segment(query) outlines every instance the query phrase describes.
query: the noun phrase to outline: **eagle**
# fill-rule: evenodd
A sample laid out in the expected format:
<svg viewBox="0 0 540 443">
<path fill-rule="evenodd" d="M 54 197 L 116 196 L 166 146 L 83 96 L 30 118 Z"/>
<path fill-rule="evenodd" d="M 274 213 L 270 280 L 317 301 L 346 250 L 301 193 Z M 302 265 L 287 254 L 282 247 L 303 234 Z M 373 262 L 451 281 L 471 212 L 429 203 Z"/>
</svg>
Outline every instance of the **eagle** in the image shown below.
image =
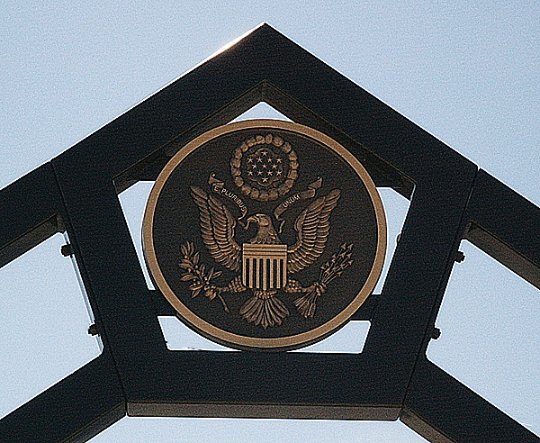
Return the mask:
<svg viewBox="0 0 540 443">
<path fill-rule="evenodd" d="M 289 314 L 288 308 L 278 296 L 278 288 L 247 287 L 241 275 L 243 263 L 243 245 L 239 245 L 235 238 L 235 231 L 237 220 L 231 213 L 225 204 L 212 194 L 208 194 L 200 188 L 192 186 L 191 195 L 199 210 L 199 220 L 202 239 L 209 253 L 216 262 L 233 272 L 240 272 L 222 291 L 238 293 L 251 290 L 253 294 L 240 308 L 240 315 L 248 322 L 264 328 L 281 325 L 283 321 Z M 300 213 L 295 222 L 296 240 L 293 245 L 286 245 L 286 281 L 285 285 L 280 288 L 283 292 L 292 293 L 302 292 L 301 284 L 289 277 L 312 265 L 324 253 L 330 229 L 330 216 L 337 204 L 340 197 L 340 190 L 334 189 L 327 194 L 319 197 L 310 204 Z M 248 230 L 254 225 L 257 229 L 255 236 L 248 241 L 247 245 L 261 245 L 262 251 L 268 245 L 284 245 L 275 229 L 270 214 L 258 213 L 247 218 L 244 228 Z"/>
</svg>

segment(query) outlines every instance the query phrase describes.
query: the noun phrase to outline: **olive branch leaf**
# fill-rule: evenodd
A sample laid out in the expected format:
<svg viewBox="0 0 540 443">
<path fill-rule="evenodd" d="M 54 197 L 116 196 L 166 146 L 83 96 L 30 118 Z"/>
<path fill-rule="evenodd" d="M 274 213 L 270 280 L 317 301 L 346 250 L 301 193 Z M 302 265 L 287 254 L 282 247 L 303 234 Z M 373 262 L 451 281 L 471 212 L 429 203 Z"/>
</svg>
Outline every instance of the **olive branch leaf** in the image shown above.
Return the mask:
<svg viewBox="0 0 540 443">
<path fill-rule="evenodd" d="M 193 242 L 187 242 L 181 246 L 180 250 L 182 257 L 179 265 L 183 272 L 180 279 L 181 281 L 190 283 L 191 297 L 194 298 L 198 297 L 201 293 L 210 300 L 214 300 L 217 297 L 221 302 L 226 313 L 230 313 L 229 308 L 220 293 L 222 290 L 212 283 L 212 280 L 220 276 L 222 272 L 213 268 L 207 269 L 205 265 L 200 263 L 200 254 L 196 251 Z"/>
</svg>

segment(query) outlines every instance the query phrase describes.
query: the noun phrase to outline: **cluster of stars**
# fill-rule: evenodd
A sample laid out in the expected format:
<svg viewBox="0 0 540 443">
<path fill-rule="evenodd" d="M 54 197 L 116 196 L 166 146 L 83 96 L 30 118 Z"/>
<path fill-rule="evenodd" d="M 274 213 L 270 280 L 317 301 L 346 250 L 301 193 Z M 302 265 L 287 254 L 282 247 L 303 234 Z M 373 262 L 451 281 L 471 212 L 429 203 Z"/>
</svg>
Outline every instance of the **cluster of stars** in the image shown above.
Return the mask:
<svg viewBox="0 0 540 443">
<path fill-rule="evenodd" d="M 280 179 L 283 174 L 283 163 L 282 158 L 275 154 L 271 151 L 263 148 L 258 150 L 257 152 L 247 158 L 247 174 L 248 178 L 262 185 L 268 185 Z"/>
</svg>

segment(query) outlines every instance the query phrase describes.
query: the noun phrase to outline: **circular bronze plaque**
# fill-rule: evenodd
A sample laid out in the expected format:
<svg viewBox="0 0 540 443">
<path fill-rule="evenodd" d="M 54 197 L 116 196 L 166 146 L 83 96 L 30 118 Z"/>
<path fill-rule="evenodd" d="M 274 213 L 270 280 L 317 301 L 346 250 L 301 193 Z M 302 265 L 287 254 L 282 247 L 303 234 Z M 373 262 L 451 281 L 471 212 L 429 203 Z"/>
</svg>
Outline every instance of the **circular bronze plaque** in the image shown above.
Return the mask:
<svg viewBox="0 0 540 443">
<path fill-rule="evenodd" d="M 383 206 L 374 184 L 367 172 L 354 156 L 336 141 L 309 127 L 289 122 L 269 120 L 253 120 L 221 126 L 198 137 L 182 148 L 168 163 L 158 177 L 149 197 L 143 224 L 143 238 L 146 260 L 155 283 L 186 324 L 212 340 L 236 348 L 254 350 L 288 350 L 314 343 L 335 331 L 353 315 L 372 291 L 381 273 L 386 245 L 386 226 Z"/>
</svg>

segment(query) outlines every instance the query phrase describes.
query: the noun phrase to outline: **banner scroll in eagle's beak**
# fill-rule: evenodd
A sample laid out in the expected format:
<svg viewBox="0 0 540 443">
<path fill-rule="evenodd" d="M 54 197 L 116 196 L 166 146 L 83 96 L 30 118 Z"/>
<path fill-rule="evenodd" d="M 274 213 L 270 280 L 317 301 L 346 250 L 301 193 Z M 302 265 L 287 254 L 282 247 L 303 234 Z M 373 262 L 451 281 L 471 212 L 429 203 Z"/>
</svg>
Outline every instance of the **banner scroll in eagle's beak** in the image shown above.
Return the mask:
<svg viewBox="0 0 540 443">
<path fill-rule="evenodd" d="M 242 199 L 237 195 L 233 192 L 229 190 L 225 187 L 224 182 L 216 178 L 213 172 L 209 177 L 208 182 L 213 192 L 214 192 L 227 198 L 233 202 L 239 209 L 241 213 L 241 217 L 237 220 L 239 221 L 244 218 L 247 214 L 248 210 L 246 205 Z M 240 225 L 244 226 L 243 223 L 240 222 Z"/>
<path fill-rule="evenodd" d="M 317 180 L 308 185 L 308 189 L 301 192 L 297 192 L 282 202 L 274 211 L 274 215 L 276 219 L 280 222 L 278 232 L 281 233 L 285 220 L 282 219 L 281 216 L 284 212 L 297 202 L 303 200 L 309 199 L 315 196 L 317 191 L 322 185 L 322 178 L 319 177 Z"/>
</svg>

